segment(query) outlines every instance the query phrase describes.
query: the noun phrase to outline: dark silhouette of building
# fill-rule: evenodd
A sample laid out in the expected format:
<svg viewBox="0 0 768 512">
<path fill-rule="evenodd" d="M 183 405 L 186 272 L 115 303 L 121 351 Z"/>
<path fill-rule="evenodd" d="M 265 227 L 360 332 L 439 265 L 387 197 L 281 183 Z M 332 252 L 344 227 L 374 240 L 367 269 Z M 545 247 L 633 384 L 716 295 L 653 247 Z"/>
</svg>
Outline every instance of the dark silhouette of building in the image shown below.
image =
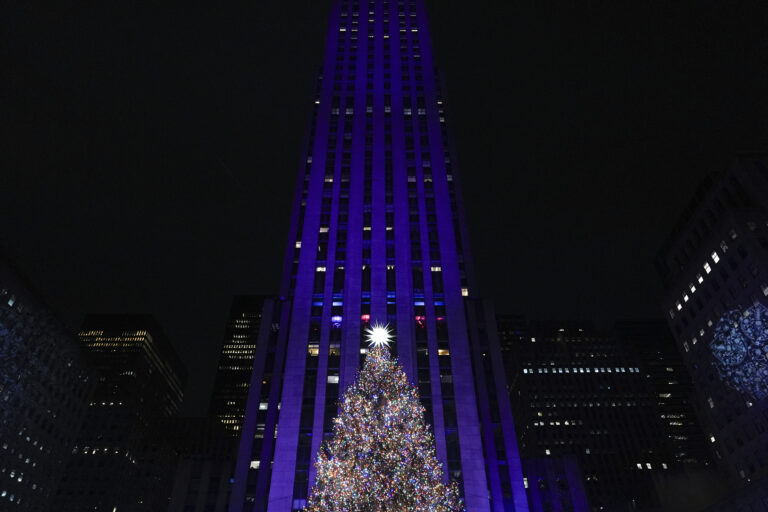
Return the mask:
<svg viewBox="0 0 768 512">
<path fill-rule="evenodd" d="M 261 320 L 264 297 L 258 296 L 235 296 L 232 303 L 223 340 L 211 402 L 210 415 L 218 419 L 231 435 L 239 436 L 245 414 L 248 392 L 253 371 L 253 364 Z"/>
<path fill-rule="evenodd" d="M 79 337 L 90 367 L 96 378 L 96 386 L 87 411 L 83 429 L 74 448 L 58 493 L 57 510 L 66 511 L 86 510 L 112 512 L 115 508 L 121 512 L 164 510 L 167 506 L 167 479 L 173 467 L 175 454 L 173 447 L 156 442 L 153 431 L 158 420 L 178 415 L 186 377 L 184 368 L 156 320 L 148 315 L 92 315 L 85 318 Z"/>
<path fill-rule="evenodd" d="M 679 465 L 684 465 L 696 467 L 707 466 L 711 463 L 710 453 L 691 401 L 693 385 L 690 375 L 683 363 L 671 333 L 663 320 L 651 321 L 621 321 L 614 324 L 611 333 L 612 338 L 626 347 L 627 352 L 635 358 L 656 403 L 657 413 L 668 445 L 675 462 Z"/>
<path fill-rule="evenodd" d="M 527 460 L 575 455 L 584 477 L 584 484 L 592 510 L 621 510 L 652 509 L 659 506 L 652 473 L 671 471 L 678 461 L 672 443 L 668 442 L 660 415 L 681 414 L 670 397 L 670 403 L 655 390 L 659 385 L 665 394 L 670 391 L 660 383 L 656 384 L 644 367 L 644 361 L 634 350 L 632 344 L 597 329 L 588 322 L 527 322 L 521 316 L 499 316 L 499 329 L 524 468 Z M 651 335 L 627 324 L 625 331 L 632 332 L 634 336 Z M 674 412 L 659 412 L 660 397 L 665 405 L 661 410 Z M 527 474 L 529 489 L 532 479 Z"/>
<path fill-rule="evenodd" d="M 168 512 L 223 512 L 227 510 L 231 488 L 237 441 L 216 417 L 194 418 L 170 418 L 161 422 L 161 431 L 157 436 L 153 436 L 159 444 L 172 447 L 176 455 L 172 478 L 167 479 L 170 486 L 168 493 L 169 497 Z"/>
<path fill-rule="evenodd" d="M 48 510 L 64 470 L 65 463 L 74 446 L 85 412 L 91 385 L 79 347 L 74 337 L 67 332 L 28 284 L 0 259 L 0 510 L 38 511 Z"/>
<path fill-rule="evenodd" d="M 714 174 L 701 182 L 658 256 L 657 265 L 665 287 L 662 307 L 684 361 L 693 379 L 693 402 L 712 451 L 714 461 L 728 473 L 731 486 L 746 496 L 753 492 L 743 487 L 768 489 L 768 158 L 764 154 L 738 157 L 727 171 Z"/>
<path fill-rule="evenodd" d="M 240 444 L 230 511 L 286 512 L 303 508 L 314 479 L 314 460 L 322 439 L 330 435 L 340 393 L 353 381 L 368 348 L 364 330 L 375 323 L 388 324 L 395 339 L 391 347 L 411 381 L 418 386 L 435 439 L 437 455 L 450 478 L 457 481 L 469 512 L 513 510 L 523 512 L 527 506 L 510 407 L 504 396 L 505 385 L 492 310 L 481 311 L 483 302 L 473 300 L 475 292 L 456 163 L 448 143 L 445 99 L 436 76 L 424 3 L 420 0 L 360 2 L 346 0 L 333 2 L 323 67 L 316 91 L 306 146 L 302 156 L 279 300 L 266 300 Z"/>
</svg>

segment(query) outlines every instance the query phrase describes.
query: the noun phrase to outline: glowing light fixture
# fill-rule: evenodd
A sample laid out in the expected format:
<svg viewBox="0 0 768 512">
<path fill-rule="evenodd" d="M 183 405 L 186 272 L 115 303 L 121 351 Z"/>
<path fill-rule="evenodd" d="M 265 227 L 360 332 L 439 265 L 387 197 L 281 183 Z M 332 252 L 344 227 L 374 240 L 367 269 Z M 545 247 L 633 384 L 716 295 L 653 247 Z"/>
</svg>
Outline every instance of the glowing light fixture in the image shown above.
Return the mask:
<svg viewBox="0 0 768 512">
<path fill-rule="evenodd" d="M 385 346 L 389 347 L 392 337 L 388 324 L 384 325 L 379 323 L 375 323 L 365 330 L 366 336 L 366 341 L 368 342 L 369 346 L 373 348 L 381 346 Z"/>
</svg>

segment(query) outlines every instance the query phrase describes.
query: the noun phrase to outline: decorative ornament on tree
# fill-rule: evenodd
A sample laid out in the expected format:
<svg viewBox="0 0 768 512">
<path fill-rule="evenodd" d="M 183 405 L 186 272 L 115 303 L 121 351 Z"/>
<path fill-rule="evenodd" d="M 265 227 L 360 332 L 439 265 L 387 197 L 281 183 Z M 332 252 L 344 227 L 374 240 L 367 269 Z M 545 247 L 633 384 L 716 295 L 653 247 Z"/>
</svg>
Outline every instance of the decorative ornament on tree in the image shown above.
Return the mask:
<svg viewBox="0 0 768 512">
<path fill-rule="evenodd" d="M 365 329 L 366 336 L 366 340 L 371 348 L 383 346 L 389 347 L 392 337 L 391 333 L 389 329 L 389 325 L 383 325 L 379 323 L 376 323 Z"/>
<path fill-rule="evenodd" d="M 433 437 L 423 419 L 424 409 L 419 400 L 418 391 L 409 383 L 403 370 L 389 354 L 388 344 L 393 338 L 387 326 L 376 324 L 366 330 L 367 340 L 371 347 L 363 367 L 356 380 L 345 392 L 342 398 L 339 416 L 334 419 L 334 436 L 320 447 L 315 465 L 317 474 L 305 511 L 310 512 L 458 512 L 464 510 L 456 483 L 444 483 L 442 467 L 435 454 Z"/>
</svg>

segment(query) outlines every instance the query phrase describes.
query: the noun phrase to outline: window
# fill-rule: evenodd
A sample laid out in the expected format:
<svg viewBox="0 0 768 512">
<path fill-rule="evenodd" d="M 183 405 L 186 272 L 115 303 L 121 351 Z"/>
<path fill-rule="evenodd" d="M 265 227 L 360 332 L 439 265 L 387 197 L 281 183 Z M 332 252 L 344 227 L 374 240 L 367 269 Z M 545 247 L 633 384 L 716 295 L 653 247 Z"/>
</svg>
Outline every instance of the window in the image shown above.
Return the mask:
<svg viewBox="0 0 768 512">
<path fill-rule="evenodd" d="M 709 274 L 711 271 L 711 267 L 708 262 L 705 262 L 703 266 L 704 269 L 707 274 Z"/>
<path fill-rule="evenodd" d="M 696 277 L 697 281 L 699 284 L 703 283 L 703 276 L 702 278 L 701 274 L 697 274 Z"/>
<path fill-rule="evenodd" d="M 711 255 L 711 257 L 714 262 L 714 263 L 718 263 L 720 259 L 720 258 L 717 252 L 715 251 L 713 251 Z"/>
</svg>

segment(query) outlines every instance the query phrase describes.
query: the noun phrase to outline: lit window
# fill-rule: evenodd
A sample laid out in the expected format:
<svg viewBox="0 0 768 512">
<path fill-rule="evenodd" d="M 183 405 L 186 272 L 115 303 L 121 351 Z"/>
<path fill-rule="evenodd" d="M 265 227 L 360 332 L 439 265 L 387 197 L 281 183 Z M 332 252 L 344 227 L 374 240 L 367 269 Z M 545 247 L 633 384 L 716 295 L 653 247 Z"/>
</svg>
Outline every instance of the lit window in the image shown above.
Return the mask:
<svg viewBox="0 0 768 512">
<path fill-rule="evenodd" d="M 714 262 L 714 263 L 718 263 L 720 259 L 720 258 L 717 252 L 715 251 L 713 251 L 711 255 L 711 257 Z"/>
<path fill-rule="evenodd" d="M 710 407 L 710 408 L 714 408 L 715 406 L 713 399 L 710 397 L 708 397 L 708 403 Z"/>
<path fill-rule="evenodd" d="M 450 351 L 447 349 L 438 349 L 438 356 L 448 356 L 450 355 Z"/>
<path fill-rule="evenodd" d="M 465 297 L 469 295 L 468 288 L 462 288 L 461 290 L 462 296 L 466 296 Z M 766 286 L 766 288 L 764 291 L 768 290 L 768 286 Z M 766 292 L 766 295 L 768 295 L 768 292 Z"/>
<path fill-rule="evenodd" d="M 332 384 L 338 384 L 339 382 L 339 376 L 337 375 L 328 375 L 327 379 L 327 383 Z"/>
<path fill-rule="evenodd" d="M 706 273 L 709 274 L 711 271 L 711 267 L 707 261 L 706 263 L 704 263 L 703 267 Z"/>
<path fill-rule="evenodd" d="M 686 302 L 689 300 L 689 297 L 686 293 L 683 297 L 683 301 Z"/>
<path fill-rule="evenodd" d="M 683 342 L 683 345 L 686 352 L 689 352 L 689 346 L 687 342 Z"/>
<path fill-rule="evenodd" d="M 259 469 L 260 465 L 260 461 L 258 460 L 254 460 L 250 462 L 250 468 L 253 469 Z"/>
<path fill-rule="evenodd" d="M 668 467 L 666 463 L 662 463 L 662 468 L 664 469 L 668 469 Z"/>
<path fill-rule="evenodd" d="M 710 439 L 711 443 L 715 443 L 716 439 L 714 435 L 710 435 Z"/>
<path fill-rule="evenodd" d="M 322 266 L 318 266 L 317 268 L 316 266 L 316 271 L 319 272 L 326 272 L 326 267 Z"/>
<path fill-rule="evenodd" d="M 691 293 L 695 293 L 696 289 L 695 285 L 692 283 L 689 284 L 689 288 L 691 292 Z"/>
<path fill-rule="evenodd" d="M 651 463 L 646 463 L 647 470 L 648 469 L 652 469 Z"/>
<path fill-rule="evenodd" d="M 295 246 L 295 248 L 301 248 L 301 241 L 296 241 Z"/>
<path fill-rule="evenodd" d="M 260 402 L 259 406 L 259 410 L 267 410 L 268 408 L 268 402 Z"/>
<path fill-rule="evenodd" d="M 546 455 L 550 455 L 551 454 L 550 449 L 546 448 L 548 449 L 545 449 L 545 453 Z"/>
<path fill-rule="evenodd" d="M 726 253 L 728 249 L 728 247 L 725 241 L 721 241 L 720 246 L 721 249 L 723 253 Z"/>
<path fill-rule="evenodd" d="M 528 481 L 527 477 L 524 477 L 524 486 L 527 490 L 528 486 Z"/>
<path fill-rule="evenodd" d="M 642 469 L 642 464 L 638 463 L 636 464 L 637 466 L 637 468 L 642 470 L 643 468 Z"/>
<path fill-rule="evenodd" d="M 441 271 L 441 267 L 439 266 L 431 266 L 430 269 L 433 272 L 439 272 Z"/>
<path fill-rule="evenodd" d="M 696 278 L 698 283 L 700 284 L 703 283 L 704 278 L 700 275 L 702 274 L 697 274 Z"/>
<path fill-rule="evenodd" d="M 319 230 L 320 233 L 327 233 L 329 230 L 330 229 L 326 226 L 322 226 L 324 227 L 320 227 Z"/>
<path fill-rule="evenodd" d="M 682 306 L 680 302 L 678 300 L 676 303 L 676 308 L 679 312 L 682 308 Z"/>
</svg>

